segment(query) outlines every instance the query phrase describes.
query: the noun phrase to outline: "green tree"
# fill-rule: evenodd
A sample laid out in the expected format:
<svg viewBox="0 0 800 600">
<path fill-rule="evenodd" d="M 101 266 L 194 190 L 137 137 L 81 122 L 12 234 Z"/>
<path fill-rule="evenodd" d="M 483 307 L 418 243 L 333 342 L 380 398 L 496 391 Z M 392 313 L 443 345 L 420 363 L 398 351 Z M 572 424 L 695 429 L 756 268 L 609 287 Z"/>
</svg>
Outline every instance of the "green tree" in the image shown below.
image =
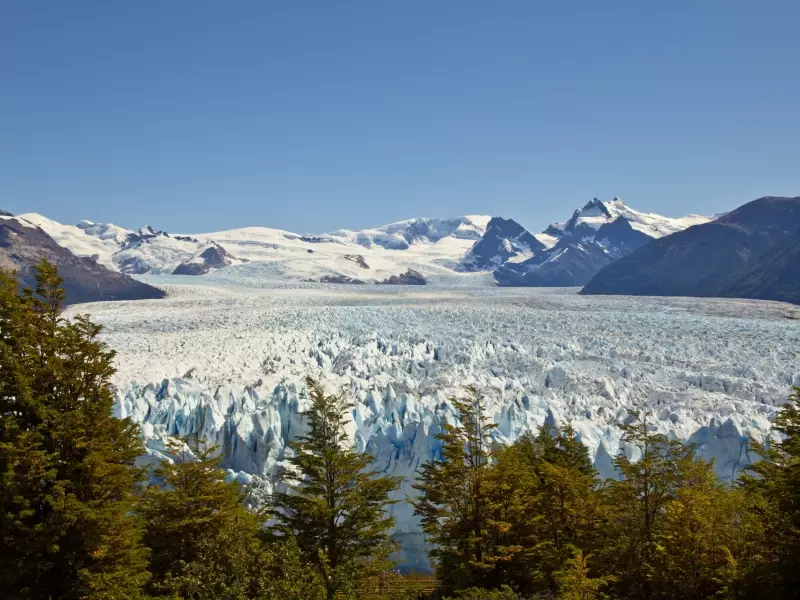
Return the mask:
<svg viewBox="0 0 800 600">
<path fill-rule="evenodd" d="M 312 406 L 304 413 L 308 427 L 307 433 L 289 444 L 292 454 L 288 460 L 291 466 L 279 474 L 280 479 L 289 485 L 289 490 L 276 492 L 272 498 L 271 515 L 275 521 L 274 529 L 278 536 L 291 537 L 296 540 L 304 559 L 315 566 L 323 580 L 328 600 L 341 593 L 350 594 L 367 579 L 389 566 L 388 555 L 392 546 L 389 533 L 395 522 L 386 512 L 394 502 L 389 495 L 399 487 L 399 478 L 386 476 L 369 469 L 371 458 L 368 454 L 355 452 L 347 436 L 345 415 L 350 407 L 343 395 L 327 395 L 320 384 L 309 377 L 306 381 Z"/>
<path fill-rule="evenodd" d="M 492 450 L 492 463 L 484 477 L 483 486 L 487 516 L 484 555 L 485 568 L 480 573 L 482 585 L 489 588 L 498 588 L 504 584 L 512 586 L 518 591 L 528 593 L 537 587 L 531 566 L 531 548 L 535 546 L 538 522 L 535 507 L 540 491 L 539 482 L 530 465 L 526 439 L 506 447 L 498 446 Z"/>
<path fill-rule="evenodd" d="M 446 594 L 461 589 L 484 586 L 486 574 L 493 568 L 497 557 L 493 555 L 494 547 L 489 533 L 490 509 L 486 493 L 486 483 L 489 475 L 490 433 L 497 425 L 486 423 L 482 398 L 475 388 L 469 388 L 471 397 L 465 400 L 452 397 L 451 401 L 457 412 L 457 423 L 442 425 L 443 431 L 436 437 L 442 444 L 440 460 L 426 463 L 421 469 L 414 488 L 419 494 L 413 501 L 415 512 L 421 519 L 423 529 L 435 548 L 429 553 L 436 562 L 437 578 Z M 509 552 L 507 548 L 499 552 Z"/>
<path fill-rule="evenodd" d="M 493 454 L 493 461 L 487 481 L 486 492 L 491 509 L 490 531 L 497 547 L 494 553 L 505 560 L 497 562 L 491 585 L 509 583 L 522 594 L 541 593 L 555 594 L 559 588 L 557 573 L 563 570 L 576 552 L 596 547 L 602 517 L 596 474 L 589 458 L 588 449 L 581 443 L 575 430 L 568 424 L 559 433 L 546 426 L 540 427 L 537 436 L 525 436 L 507 448 L 497 449 Z"/>
<path fill-rule="evenodd" d="M 138 509 L 146 525 L 145 541 L 152 552 L 150 569 L 153 576 L 149 586 L 150 593 L 155 596 L 175 597 L 188 600 L 209 600 L 221 598 L 235 600 L 279 598 L 286 600 L 293 598 L 308 599 L 318 597 L 320 588 L 311 572 L 303 568 L 291 539 L 285 544 L 266 544 L 263 529 L 264 519 L 262 514 L 249 512 L 244 505 L 246 492 L 234 482 L 225 482 L 225 474 L 213 449 L 202 449 L 196 443 L 193 452 L 182 441 L 170 444 L 171 459 L 163 461 L 154 472 L 160 485 L 150 485 L 142 496 Z"/>
<path fill-rule="evenodd" d="M 736 564 L 741 555 L 740 548 L 749 541 L 741 536 L 752 533 L 752 529 L 744 519 L 745 514 L 740 492 L 720 483 L 714 471 L 713 464 L 698 458 L 691 453 L 678 463 L 678 485 L 673 497 L 664 507 L 663 515 L 656 527 L 655 539 L 656 543 L 651 581 L 653 597 L 667 599 L 678 597 L 688 600 L 697 600 L 722 596 L 737 586 Z"/>
<path fill-rule="evenodd" d="M 748 577 L 750 589 L 755 589 L 768 596 L 787 598 L 800 596 L 800 511 L 800 388 L 795 387 L 787 403 L 782 406 L 772 429 L 781 437 L 764 446 L 753 444 L 752 448 L 762 459 L 750 466 L 749 473 L 742 478 L 743 487 L 747 494 L 752 514 L 756 515 L 763 526 L 765 542 L 758 551 L 759 560 L 753 564 Z"/>
<path fill-rule="evenodd" d="M 613 574 L 616 578 L 616 592 L 623 597 L 648 599 L 652 597 L 651 580 L 657 548 L 657 529 L 664 514 L 666 505 L 673 499 L 680 483 L 679 464 L 693 452 L 690 447 L 651 430 L 651 414 L 646 411 L 631 411 L 629 423 L 622 425 L 623 441 L 635 450 L 636 461 L 621 452 L 614 463 L 623 479 L 611 482 L 606 488 L 607 524 L 605 528 L 601 560 L 605 572 Z"/>
<path fill-rule="evenodd" d="M 37 289 L 18 292 L 15 274 L 0 273 L 0 505 L 0 581 L 4 597 L 22 598 L 95 599 L 135 598 L 148 578 L 146 554 L 138 522 L 132 517 L 133 491 L 142 474 L 133 464 L 143 450 L 133 423 L 111 417 L 113 398 L 110 384 L 114 355 L 98 338 L 101 328 L 82 315 L 70 321 L 60 316 L 65 296 L 55 267 L 43 261 L 36 267 Z"/>
<path fill-rule="evenodd" d="M 596 578 L 591 576 L 587 557 L 579 550 L 575 556 L 565 561 L 564 569 L 556 573 L 559 586 L 558 599 L 563 600 L 594 600 L 600 597 L 600 590 L 608 585 L 610 578 Z"/>
<path fill-rule="evenodd" d="M 537 437 L 532 445 L 533 453 L 531 467 L 537 476 L 539 491 L 533 506 L 537 528 L 536 543 L 530 552 L 535 565 L 534 569 L 545 589 L 554 592 L 559 588 L 555 572 L 563 570 L 574 554 L 593 550 L 597 544 L 598 529 L 603 518 L 597 491 L 597 474 L 590 460 L 588 449 L 580 440 L 575 430 L 569 424 L 554 436 L 546 426 L 541 427 Z"/>
<path fill-rule="evenodd" d="M 500 588 L 489 590 L 482 588 L 473 587 L 455 592 L 451 599 L 446 597 L 444 600 L 521 600 L 519 595 L 509 586 L 501 586 Z"/>
</svg>

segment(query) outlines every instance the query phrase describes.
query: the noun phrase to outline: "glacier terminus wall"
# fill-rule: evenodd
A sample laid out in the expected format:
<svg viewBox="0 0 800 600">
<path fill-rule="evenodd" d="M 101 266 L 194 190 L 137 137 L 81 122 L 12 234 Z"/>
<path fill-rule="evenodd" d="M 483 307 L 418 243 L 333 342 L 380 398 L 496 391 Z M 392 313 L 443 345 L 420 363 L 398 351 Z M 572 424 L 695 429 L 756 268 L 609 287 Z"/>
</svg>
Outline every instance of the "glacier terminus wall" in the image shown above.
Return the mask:
<svg viewBox="0 0 800 600">
<path fill-rule="evenodd" d="M 276 470 L 288 455 L 287 441 L 302 432 L 306 374 L 320 379 L 332 393 L 343 389 L 352 401 L 350 433 L 357 449 L 373 455 L 375 469 L 406 479 L 397 497 L 405 499 L 419 465 L 439 455 L 438 431 L 455 417 L 450 398 L 472 384 L 486 397 L 490 419 L 498 424 L 497 441 L 507 443 L 547 422 L 557 425 L 572 422 L 603 476 L 614 477 L 613 456 L 633 451 L 621 443 L 619 427 L 635 404 L 652 410 L 656 430 L 697 444 L 702 456 L 713 459 L 721 476 L 730 481 L 749 463 L 748 440 L 766 441 L 772 419 L 794 384 L 800 384 L 800 309 L 784 304 L 742 300 L 579 296 L 574 289 L 518 289 L 307 285 L 218 284 L 198 278 L 153 280 L 169 293 L 165 300 L 76 305 L 70 312 L 87 312 L 105 327 L 104 340 L 117 351 L 116 414 L 140 422 L 151 460 L 161 458 L 168 437 L 196 435 L 222 449 L 230 477 L 268 493 Z M 393 507 L 407 567 L 425 567 L 424 542 L 409 505 L 401 501 Z"/>
</svg>

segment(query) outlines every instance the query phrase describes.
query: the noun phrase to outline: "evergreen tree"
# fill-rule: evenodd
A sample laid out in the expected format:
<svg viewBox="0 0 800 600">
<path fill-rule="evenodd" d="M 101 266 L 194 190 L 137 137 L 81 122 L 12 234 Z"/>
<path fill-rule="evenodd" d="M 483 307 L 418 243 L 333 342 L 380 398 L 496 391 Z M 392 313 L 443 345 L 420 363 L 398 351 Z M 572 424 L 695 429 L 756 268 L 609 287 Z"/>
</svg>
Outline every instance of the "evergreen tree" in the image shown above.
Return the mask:
<svg viewBox="0 0 800 600">
<path fill-rule="evenodd" d="M 436 436 L 442 442 L 441 460 L 428 462 L 422 468 L 414 488 L 420 493 L 413 503 L 416 515 L 420 516 L 423 529 L 434 546 L 429 555 L 436 561 L 437 579 L 447 594 L 455 590 L 484 586 L 486 574 L 492 569 L 496 559 L 489 531 L 490 509 L 486 495 L 486 484 L 489 473 L 490 433 L 497 426 L 485 422 L 483 401 L 478 391 L 471 387 L 468 401 L 452 397 L 451 401 L 457 412 L 458 420 L 457 424 L 444 424 L 442 433 Z"/>
<path fill-rule="evenodd" d="M 388 556 L 391 545 L 389 532 L 395 521 L 386 512 L 393 502 L 389 495 L 399 487 L 399 479 L 369 470 L 371 456 L 353 451 L 345 431 L 347 422 L 344 416 L 351 407 L 342 395 L 326 395 L 321 385 L 311 378 L 306 380 L 312 406 L 304 413 L 308 426 L 307 433 L 289 444 L 293 453 L 289 459 L 291 467 L 280 472 L 280 479 L 289 484 L 291 488 L 273 495 L 271 515 L 275 520 L 275 530 L 280 535 L 295 538 L 304 559 L 316 567 L 324 583 L 328 600 L 341 593 L 350 594 L 369 577 L 388 567 Z"/>
<path fill-rule="evenodd" d="M 537 543 L 531 550 L 531 557 L 535 565 L 533 570 L 546 590 L 554 592 L 559 588 L 555 573 L 563 569 L 566 563 L 572 560 L 573 554 L 579 554 L 583 551 L 591 551 L 596 547 L 598 530 L 602 517 L 597 488 L 596 472 L 592 465 L 587 448 L 580 440 L 570 424 L 554 436 L 546 426 L 541 427 L 533 446 L 533 460 L 531 466 L 538 479 L 539 489 L 533 508 L 537 518 Z"/>
<path fill-rule="evenodd" d="M 531 564 L 531 550 L 537 543 L 538 518 L 535 509 L 535 504 L 539 499 L 540 489 L 539 482 L 531 467 L 527 450 L 527 439 L 506 447 L 496 447 L 492 453 L 493 464 L 488 468 L 483 484 L 487 512 L 486 531 L 486 544 L 484 555 L 485 570 L 481 573 L 483 586 L 490 588 L 498 588 L 505 584 L 526 595 L 537 588 L 536 573 Z"/>
<path fill-rule="evenodd" d="M 138 508 L 146 524 L 145 542 L 151 550 L 151 571 L 153 576 L 148 589 L 152 595 L 189 600 L 211 600 L 221 598 L 230 600 L 312 598 L 319 597 L 319 587 L 312 574 L 299 563 L 299 556 L 290 540 L 285 544 L 268 545 L 264 540 L 262 515 L 249 512 L 244 505 L 245 492 L 234 482 L 228 482 L 213 449 L 196 448 L 191 453 L 185 444 L 174 442 L 171 446 L 172 459 L 161 463 L 154 474 L 164 485 L 151 485 L 144 493 Z"/>
<path fill-rule="evenodd" d="M 4 597 L 22 598 L 95 599 L 136 598 L 147 579 L 145 548 L 141 544 L 141 528 L 131 515 L 134 488 L 142 473 L 133 464 L 142 449 L 134 424 L 111 417 L 113 396 L 110 385 L 114 354 L 97 339 L 101 328 L 82 315 L 69 322 L 61 317 L 64 294 L 55 267 L 43 261 L 36 267 L 37 289 L 18 293 L 15 275 L 0 272 L 0 540 L 0 584 Z"/>
</svg>

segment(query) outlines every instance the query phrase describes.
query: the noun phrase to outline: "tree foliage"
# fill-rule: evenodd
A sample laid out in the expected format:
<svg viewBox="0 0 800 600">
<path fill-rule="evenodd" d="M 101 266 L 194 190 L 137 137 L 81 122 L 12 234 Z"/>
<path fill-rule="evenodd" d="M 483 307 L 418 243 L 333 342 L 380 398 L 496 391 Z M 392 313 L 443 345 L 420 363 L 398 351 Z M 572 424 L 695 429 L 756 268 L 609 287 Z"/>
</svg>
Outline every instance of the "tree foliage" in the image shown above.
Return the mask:
<svg viewBox="0 0 800 600">
<path fill-rule="evenodd" d="M 343 394 L 328 395 L 317 381 L 307 378 L 310 406 L 303 414 L 307 421 L 307 433 L 290 443 L 290 467 L 280 472 L 279 479 L 290 488 L 274 493 L 270 515 L 275 519 L 275 530 L 281 536 L 295 539 L 305 560 L 315 566 L 323 580 L 328 600 L 341 593 L 354 593 L 360 582 L 390 566 L 388 555 L 393 546 L 388 533 L 395 523 L 387 511 L 396 502 L 389 497 L 399 486 L 399 480 L 369 469 L 371 458 L 368 454 L 355 452 L 345 430 L 347 422 L 345 415 L 350 407 Z"/>
<path fill-rule="evenodd" d="M 750 467 L 750 472 L 742 481 L 751 501 L 751 509 L 763 527 L 763 535 L 768 542 L 762 546 L 759 562 L 752 567 L 750 575 L 750 585 L 776 597 L 800 597 L 800 519 L 800 388 L 795 387 L 793 393 L 776 418 L 774 430 L 779 436 L 772 443 L 763 446 L 754 444 L 752 450 L 760 456 L 761 460 Z"/>
<path fill-rule="evenodd" d="M 6 598 L 136 598 L 147 577 L 147 553 L 141 542 L 141 527 L 131 516 L 134 490 L 141 473 L 133 464 L 143 450 L 135 426 L 128 421 L 112 418 L 113 395 L 110 387 L 114 355 L 98 338 L 101 328 L 82 315 L 70 321 L 61 317 L 64 295 L 56 268 L 42 261 L 36 269 L 37 290 L 18 292 L 15 274 L 0 273 L 0 535 L 0 579 Z"/>
<path fill-rule="evenodd" d="M 231 600 L 313 598 L 319 587 L 313 575 L 299 564 L 299 556 L 291 539 L 282 544 L 266 544 L 263 515 L 248 511 L 245 507 L 243 490 L 236 483 L 227 481 L 213 448 L 204 449 L 196 445 L 192 452 L 184 443 L 175 442 L 172 446 L 172 460 L 162 462 L 155 472 L 160 485 L 151 485 L 144 493 L 138 508 L 146 524 L 145 544 L 152 550 L 150 568 L 153 576 L 148 591 L 155 596 L 177 597 L 189 600 L 209 600 L 224 598 Z"/>
<path fill-rule="evenodd" d="M 490 510 L 486 487 L 489 474 L 490 433 L 497 426 L 486 422 L 483 400 L 475 388 L 469 388 L 470 397 L 466 399 L 452 398 L 451 402 L 457 414 L 457 422 L 443 424 L 443 431 L 436 436 L 441 444 L 441 460 L 425 463 L 413 488 L 420 494 L 414 501 L 414 508 L 430 541 L 435 545 L 430 556 L 436 561 L 437 574 L 445 589 L 461 589 L 484 585 L 484 578 L 494 563 L 504 558 L 495 554 L 509 552 L 509 548 L 498 548 L 490 538 Z"/>
<path fill-rule="evenodd" d="M 577 551 L 574 557 L 567 559 L 564 563 L 564 569 L 556 573 L 557 580 L 559 585 L 559 600 L 594 600 L 600 597 L 601 592 L 610 582 L 612 578 L 604 577 L 592 577 L 588 563 L 589 557 L 584 555 L 582 551 Z"/>
</svg>

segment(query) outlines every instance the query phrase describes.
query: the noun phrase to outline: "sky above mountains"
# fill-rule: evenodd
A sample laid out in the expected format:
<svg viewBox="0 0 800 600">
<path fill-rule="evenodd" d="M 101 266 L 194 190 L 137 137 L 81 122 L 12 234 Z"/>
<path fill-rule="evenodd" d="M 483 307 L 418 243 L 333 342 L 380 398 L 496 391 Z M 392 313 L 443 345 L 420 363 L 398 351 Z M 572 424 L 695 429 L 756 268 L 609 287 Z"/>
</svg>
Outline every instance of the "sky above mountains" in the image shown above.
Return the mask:
<svg viewBox="0 0 800 600">
<path fill-rule="evenodd" d="M 593 198 L 620 196 L 637 209 L 672 215 L 721 212 L 763 195 L 800 194 L 800 79 L 798 75 L 800 2 L 729 0 L 600 3 L 595 0 L 556 2 L 455 0 L 390 2 L 357 1 L 113 3 L 9 0 L 0 10 L 0 207 L 17 213 L 36 211 L 68 224 L 85 218 L 136 227 L 148 221 L 167 230 L 201 232 L 248 225 L 263 225 L 303 232 L 368 227 L 411 217 L 491 214 L 511 217 L 536 232 Z"/>
</svg>

